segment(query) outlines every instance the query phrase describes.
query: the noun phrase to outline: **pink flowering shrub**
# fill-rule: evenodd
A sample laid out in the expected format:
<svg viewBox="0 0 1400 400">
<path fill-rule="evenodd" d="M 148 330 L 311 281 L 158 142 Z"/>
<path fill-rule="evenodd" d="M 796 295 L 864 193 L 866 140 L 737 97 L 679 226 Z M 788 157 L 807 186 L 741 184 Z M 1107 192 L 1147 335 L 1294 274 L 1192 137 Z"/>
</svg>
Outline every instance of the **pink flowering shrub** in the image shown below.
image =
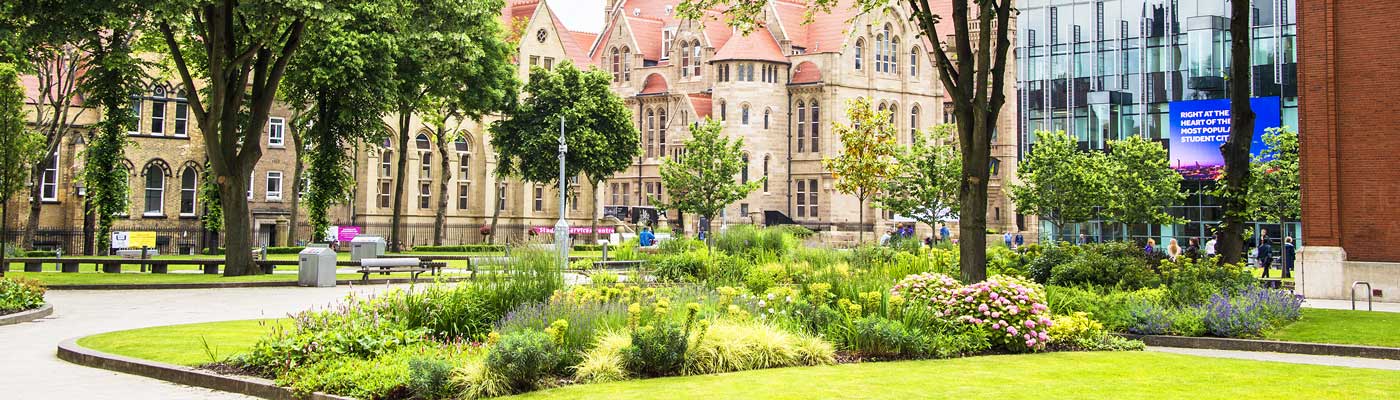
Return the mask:
<svg viewBox="0 0 1400 400">
<path fill-rule="evenodd" d="M 1038 350 L 1044 348 L 1049 340 L 1048 330 L 1053 323 L 1046 304 L 1043 289 L 1037 284 L 1021 278 L 1000 275 L 994 276 L 985 281 L 970 285 L 962 285 L 956 280 L 943 274 L 925 273 L 906 277 L 893 287 L 892 295 L 904 297 L 912 305 L 922 304 L 932 309 L 936 316 L 948 318 L 977 326 L 987 330 L 993 343 L 1000 344 L 1009 350 Z"/>
</svg>

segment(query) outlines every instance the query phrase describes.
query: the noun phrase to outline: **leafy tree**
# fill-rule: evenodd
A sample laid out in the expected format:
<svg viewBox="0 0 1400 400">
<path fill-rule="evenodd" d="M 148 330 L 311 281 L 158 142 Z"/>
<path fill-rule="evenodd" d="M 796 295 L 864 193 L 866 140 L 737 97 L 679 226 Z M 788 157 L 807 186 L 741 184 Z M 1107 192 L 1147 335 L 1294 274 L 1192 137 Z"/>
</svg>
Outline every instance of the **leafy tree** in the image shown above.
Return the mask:
<svg viewBox="0 0 1400 400">
<path fill-rule="evenodd" d="M 126 164 L 125 151 L 129 133 L 138 122 L 131 105 L 130 96 L 137 88 L 143 64 L 133 56 L 132 39 L 129 33 L 121 29 L 115 29 L 94 55 L 94 67 L 88 74 L 89 81 L 85 85 L 90 101 L 98 105 L 104 117 L 89 134 L 81 180 L 86 184 L 86 209 L 95 214 L 96 230 L 95 235 L 96 248 L 106 252 L 110 247 L 110 235 L 115 220 L 130 209 L 130 172 Z"/>
<path fill-rule="evenodd" d="M 566 176 L 586 176 L 593 190 L 596 205 L 598 185 L 610 176 L 627 168 L 640 151 L 640 137 L 636 126 L 632 124 L 632 113 L 609 87 L 610 77 L 600 70 L 583 71 L 566 61 L 552 71 L 537 67 L 532 69 L 529 81 L 524 88 L 525 101 L 503 119 L 493 124 L 491 144 L 497 153 L 498 174 L 502 176 L 516 176 L 526 181 L 544 184 L 558 183 L 558 159 L 547 155 L 557 153 L 558 143 L 556 132 L 560 129 L 560 119 L 564 119 L 564 132 L 569 150 L 565 162 Z M 597 207 L 593 207 L 593 225 L 596 233 Z"/>
<path fill-rule="evenodd" d="M 960 193 L 961 215 L 960 268 L 966 280 L 976 282 L 986 279 L 986 217 L 992 141 L 1009 85 L 1005 72 L 1011 46 L 1009 31 L 1015 0 L 950 0 L 951 25 L 943 25 L 943 29 L 951 29 L 953 35 L 949 43 L 932 46 L 937 74 L 959 124 L 957 129 L 963 165 Z M 938 31 L 945 16 L 933 11 L 928 0 L 856 0 L 853 4 L 847 0 L 812 0 L 808 5 L 809 13 L 828 12 L 834 7 L 857 7 L 865 14 L 886 12 L 888 7 L 907 7 L 909 18 L 916 25 L 921 36 L 940 44 L 945 36 Z M 677 8 L 677 15 L 684 19 L 699 20 L 707 15 L 707 9 L 723 9 L 729 24 L 747 32 L 764 21 L 766 2 L 742 0 L 685 0 Z M 1250 66 L 1247 58 L 1235 65 Z M 1248 45 L 1241 52 L 1248 55 Z M 1249 21 L 1237 16 L 1235 20 Z"/>
<path fill-rule="evenodd" d="M 391 53 L 396 47 L 395 28 L 406 22 L 398 18 L 400 2 L 395 0 L 357 1 L 344 6 L 324 22 L 310 26 L 305 32 L 304 43 L 287 72 L 284 97 L 298 109 L 307 110 L 304 121 L 293 118 L 294 130 L 305 128 L 306 132 L 294 132 L 294 146 L 306 146 L 311 150 L 304 154 L 308 184 L 305 200 L 313 241 L 321 241 L 330 224 L 329 208 L 348 200 L 356 184 L 353 173 L 354 159 L 350 152 L 352 144 L 382 140 L 385 135 L 382 118 L 393 107 L 391 83 L 394 77 L 394 63 L 381 55 Z M 293 185 L 300 185 L 301 168 L 299 164 Z"/>
<path fill-rule="evenodd" d="M 1140 223 L 1171 224 L 1184 221 L 1167 213 L 1167 208 L 1185 199 L 1186 195 L 1181 189 L 1182 175 L 1170 167 L 1167 151 L 1161 144 L 1136 136 L 1130 136 L 1125 139 L 1108 143 L 1110 150 L 1106 156 L 1107 163 L 1100 168 L 1106 175 L 1109 190 L 1103 210 L 1106 218 L 1125 224 Z"/>
<path fill-rule="evenodd" d="M 836 157 L 823 160 L 823 164 L 837 180 L 835 187 L 840 192 L 855 195 L 859 202 L 859 222 L 865 224 L 865 202 L 873 196 L 879 195 L 881 187 L 896 173 L 897 137 L 890 110 L 874 111 L 868 97 L 859 97 L 848 101 L 846 113 L 852 125 L 836 123 L 833 129 L 842 144 L 841 152 Z M 862 242 L 865 229 L 861 230 L 860 237 Z"/>
<path fill-rule="evenodd" d="M 425 108 L 422 118 L 425 126 L 429 130 L 438 155 L 440 174 L 438 193 L 434 225 L 433 246 L 441 246 L 445 235 L 446 218 L 448 199 L 449 182 L 454 175 L 450 168 L 450 161 L 448 147 L 448 143 L 454 143 L 458 140 L 466 140 L 465 131 L 461 128 L 465 119 L 458 117 L 456 108 L 444 99 L 439 98 L 430 100 L 431 106 Z"/>
<path fill-rule="evenodd" d="M 5 247 L 8 243 L 8 217 L 10 201 L 13 195 L 23 190 L 29 175 L 28 166 L 42 155 L 44 137 L 40 134 L 30 131 L 26 127 L 26 114 L 24 110 L 24 91 L 19 82 L 19 73 L 12 64 L 0 63 L 0 207 L 4 208 L 0 215 L 0 276 L 3 276 L 8 264 L 4 261 Z"/>
<path fill-rule="evenodd" d="M 670 198 L 658 204 L 660 208 L 677 210 L 698 215 L 712 225 L 715 216 L 726 206 L 744 198 L 751 192 L 761 186 L 766 177 L 746 183 L 737 182 L 736 178 L 745 166 L 742 160 L 743 138 L 731 139 L 721 134 L 721 123 L 708 119 L 704 123 L 694 123 L 691 128 L 691 138 L 683 143 L 684 153 L 678 159 L 666 158 L 660 169 L 660 176 Z M 709 231 L 710 227 L 705 225 L 704 230 Z"/>
<path fill-rule="evenodd" d="M 1249 193 L 1250 213 L 1255 220 L 1268 221 L 1296 220 L 1300 217 L 1301 205 L 1299 171 L 1299 153 L 1298 136 L 1296 132 L 1286 128 L 1270 128 L 1263 137 L 1264 143 L 1269 147 L 1256 156 L 1252 165 L 1252 177 Z"/>
<path fill-rule="evenodd" d="M 200 88 L 189 99 L 189 107 L 203 136 L 205 149 L 223 214 L 224 244 L 227 249 L 225 275 L 232 276 L 262 274 L 261 269 L 254 267 L 251 257 L 251 217 L 246 198 L 253 168 L 263 155 L 264 128 L 288 66 L 301 44 L 307 27 L 339 14 L 341 2 L 329 0 L 303 0 L 287 2 L 266 0 L 155 0 L 151 4 L 155 12 L 154 20 L 174 68 L 186 88 Z"/>
<path fill-rule="evenodd" d="M 1223 185 L 1218 192 L 1222 203 L 1221 237 L 1217 244 L 1218 253 L 1222 258 L 1222 263 L 1239 263 L 1244 253 L 1244 228 L 1249 216 L 1249 190 L 1251 179 L 1250 156 L 1255 124 L 1255 114 L 1251 108 L 1250 100 L 1252 95 L 1252 32 L 1251 19 L 1253 8 L 1248 1 L 1231 2 L 1231 64 L 1229 76 L 1229 91 L 1231 98 L 1231 133 L 1221 148 L 1225 166 Z"/>
<path fill-rule="evenodd" d="M 1077 140 L 1062 131 L 1054 132 L 1036 132 L 1038 139 L 1024 159 L 1019 163 L 1017 173 L 1020 183 L 1011 184 L 1012 199 L 1020 210 L 1035 214 L 1052 223 L 1054 230 L 1049 235 L 1054 240 L 1063 224 L 1082 222 L 1094 217 L 1097 207 L 1107 203 L 1108 183 L 1103 167 L 1107 161 L 1102 153 L 1077 151 Z"/>
<path fill-rule="evenodd" d="M 500 20 L 500 11 L 504 4 L 503 0 L 481 0 L 466 2 L 455 0 L 425 0 L 406 3 L 399 13 L 404 20 L 397 28 L 397 42 L 394 52 L 386 54 L 396 66 L 392 100 L 397 111 L 398 155 L 391 225 L 390 246 L 397 250 L 402 248 L 402 218 L 406 170 L 412 117 L 431 105 L 433 98 L 449 98 L 457 107 L 462 117 L 477 119 L 486 114 L 508 109 L 515 102 L 517 87 L 516 70 L 510 59 L 516 55 L 514 46 L 504 41 L 506 34 Z"/>
<path fill-rule="evenodd" d="M 961 157 L 952 133 L 955 128 L 952 124 L 942 124 L 914 136 L 912 145 L 898 150 L 893 172 L 874 199 L 877 207 L 902 215 L 908 216 L 931 226 L 942 220 L 959 217 L 958 188 L 961 175 Z"/>
</svg>

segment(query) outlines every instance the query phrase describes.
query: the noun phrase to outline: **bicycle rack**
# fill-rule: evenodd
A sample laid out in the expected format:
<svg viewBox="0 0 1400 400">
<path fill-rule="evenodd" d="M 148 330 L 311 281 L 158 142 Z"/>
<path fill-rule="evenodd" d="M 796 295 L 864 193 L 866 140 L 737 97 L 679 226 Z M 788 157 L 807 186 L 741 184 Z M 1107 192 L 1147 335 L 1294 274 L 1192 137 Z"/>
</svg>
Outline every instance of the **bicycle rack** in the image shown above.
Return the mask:
<svg viewBox="0 0 1400 400">
<path fill-rule="evenodd" d="M 1351 287 L 1350 293 L 1351 297 L 1351 309 L 1356 311 L 1356 301 L 1355 290 L 1357 286 L 1363 285 L 1366 287 L 1366 291 L 1368 311 L 1373 311 L 1372 300 L 1372 289 L 1370 283 L 1365 281 L 1355 281 Z"/>
</svg>

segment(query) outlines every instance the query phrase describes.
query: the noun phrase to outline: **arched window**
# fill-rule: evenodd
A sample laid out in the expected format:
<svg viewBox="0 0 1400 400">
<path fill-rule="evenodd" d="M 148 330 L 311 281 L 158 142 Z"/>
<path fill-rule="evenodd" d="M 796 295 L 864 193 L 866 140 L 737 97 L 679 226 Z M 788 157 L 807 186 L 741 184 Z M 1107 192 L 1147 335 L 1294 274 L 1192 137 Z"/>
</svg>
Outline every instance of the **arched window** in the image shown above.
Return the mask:
<svg viewBox="0 0 1400 400">
<path fill-rule="evenodd" d="M 427 135 L 420 133 L 415 139 L 415 145 L 417 149 L 422 150 L 431 150 L 431 143 Z"/>
<path fill-rule="evenodd" d="M 727 103 L 723 100 L 722 99 L 719 103 L 720 107 L 720 113 L 721 121 L 727 121 Z"/>
<path fill-rule="evenodd" d="M 806 114 L 805 103 L 799 100 L 796 106 L 797 126 L 796 148 L 798 153 L 801 153 L 805 151 L 806 128 Z"/>
<path fill-rule="evenodd" d="M 424 180 L 431 179 L 432 172 L 432 160 L 431 143 L 426 135 L 420 133 L 415 140 L 415 146 L 420 152 L 420 168 L 419 179 Z"/>
<path fill-rule="evenodd" d="M 630 48 L 624 46 L 621 53 L 622 57 L 621 59 L 622 65 L 622 81 L 626 82 L 630 81 L 631 72 L 632 68 L 631 55 Z"/>
<path fill-rule="evenodd" d="M 458 156 L 459 168 L 458 181 L 465 182 L 470 180 L 470 162 L 471 158 L 470 153 L 471 149 L 470 144 L 464 135 L 457 138 L 454 142 L 454 147 Z"/>
<path fill-rule="evenodd" d="M 740 184 L 747 184 L 749 180 L 749 175 L 750 165 L 749 156 L 747 153 L 743 153 L 741 156 L 743 167 L 741 171 L 741 175 Z"/>
<path fill-rule="evenodd" d="M 688 42 L 682 41 L 680 49 L 681 55 L 681 71 L 683 77 L 689 76 L 690 68 L 689 70 L 689 65 L 691 61 L 691 57 L 690 46 Z"/>
<path fill-rule="evenodd" d="M 854 64 L 855 70 L 863 70 L 863 62 L 865 42 L 864 42 L 863 38 L 858 38 L 855 44 L 854 53 L 855 60 Z"/>
<path fill-rule="evenodd" d="M 897 123 L 897 116 L 899 115 L 899 111 L 897 103 L 891 103 L 889 107 L 889 113 L 888 120 L 892 128 L 894 128 L 897 135 L 898 128 Z"/>
<path fill-rule="evenodd" d="M 916 46 L 911 49 L 910 55 L 910 59 L 909 63 L 910 67 L 910 77 L 917 77 L 919 72 L 919 66 L 920 48 Z"/>
<path fill-rule="evenodd" d="M 748 125 L 750 122 L 750 108 L 748 104 L 742 104 L 741 107 L 741 123 L 744 125 Z"/>
<path fill-rule="evenodd" d="M 144 215 L 159 216 L 164 214 L 163 209 L 165 175 L 165 171 L 158 165 L 153 164 L 148 166 L 144 172 L 145 181 Z"/>
<path fill-rule="evenodd" d="M 621 82 L 621 61 L 620 52 L 618 48 L 615 47 L 611 49 L 611 70 L 614 82 Z"/>
<path fill-rule="evenodd" d="M 654 157 L 656 125 L 655 112 L 653 109 L 647 109 L 646 114 L 646 130 L 644 140 L 645 155 L 648 159 Z"/>
<path fill-rule="evenodd" d="M 920 120 L 919 122 L 920 114 L 920 107 L 916 104 L 911 108 L 910 115 L 909 125 L 910 139 L 910 143 L 913 143 L 915 137 L 919 136 Z"/>
<path fill-rule="evenodd" d="M 657 135 L 658 150 L 657 157 L 665 157 L 666 153 L 667 133 L 667 113 L 666 109 L 662 108 L 658 110 L 658 137 Z"/>
<path fill-rule="evenodd" d="M 764 129 L 769 129 L 770 125 L 771 109 L 765 109 L 764 114 L 763 125 Z"/>
<path fill-rule="evenodd" d="M 181 175 L 180 215 L 185 216 L 190 216 L 195 215 L 197 204 L 197 187 L 198 171 L 192 166 L 186 166 Z"/>
<path fill-rule="evenodd" d="M 692 76 L 701 76 L 701 58 L 703 49 L 698 39 L 692 41 L 692 69 L 693 67 Z"/>
<path fill-rule="evenodd" d="M 820 134 L 819 136 L 820 118 L 820 108 L 818 103 L 816 100 L 812 100 L 810 104 L 810 133 L 810 152 L 819 152 Z"/>
<path fill-rule="evenodd" d="M 885 72 L 885 50 L 887 37 L 885 31 L 882 31 L 877 34 L 875 41 L 875 51 L 874 58 L 875 70 L 877 73 L 881 73 Z"/>
<path fill-rule="evenodd" d="M 892 38 L 887 50 L 887 61 L 889 65 L 887 67 L 887 73 L 898 75 L 900 70 L 898 64 L 898 50 L 900 43 L 899 37 L 896 36 Z"/>
<path fill-rule="evenodd" d="M 763 184 L 763 189 L 764 193 L 769 192 L 769 170 L 771 159 L 771 155 L 765 155 L 764 158 L 762 168 L 762 175 L 764 179 Z"/>
</svg>

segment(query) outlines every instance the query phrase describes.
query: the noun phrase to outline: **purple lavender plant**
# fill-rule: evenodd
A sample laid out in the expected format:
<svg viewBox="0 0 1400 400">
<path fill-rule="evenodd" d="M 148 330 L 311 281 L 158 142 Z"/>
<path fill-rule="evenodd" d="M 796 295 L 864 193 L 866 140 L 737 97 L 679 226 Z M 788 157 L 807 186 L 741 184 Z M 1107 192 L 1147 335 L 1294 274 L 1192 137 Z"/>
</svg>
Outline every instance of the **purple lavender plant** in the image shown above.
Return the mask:
<svg viewBox="0 0 1400 400">
<path fill-rule="evenodd" d="M 1297 320 L 1300 316 L 1302 298 L 1288 291 L 1269 289 L 1256 286 L 1250 286 L 1233 295 L 1226 291 L 1222 291 L 1212 296 L 1208 304 L 1204 322 L 1207 329 L 1214 336 L 1235 338 L 1260 336 L 1265 332 L 1288 322 Z"/>
</svg>

